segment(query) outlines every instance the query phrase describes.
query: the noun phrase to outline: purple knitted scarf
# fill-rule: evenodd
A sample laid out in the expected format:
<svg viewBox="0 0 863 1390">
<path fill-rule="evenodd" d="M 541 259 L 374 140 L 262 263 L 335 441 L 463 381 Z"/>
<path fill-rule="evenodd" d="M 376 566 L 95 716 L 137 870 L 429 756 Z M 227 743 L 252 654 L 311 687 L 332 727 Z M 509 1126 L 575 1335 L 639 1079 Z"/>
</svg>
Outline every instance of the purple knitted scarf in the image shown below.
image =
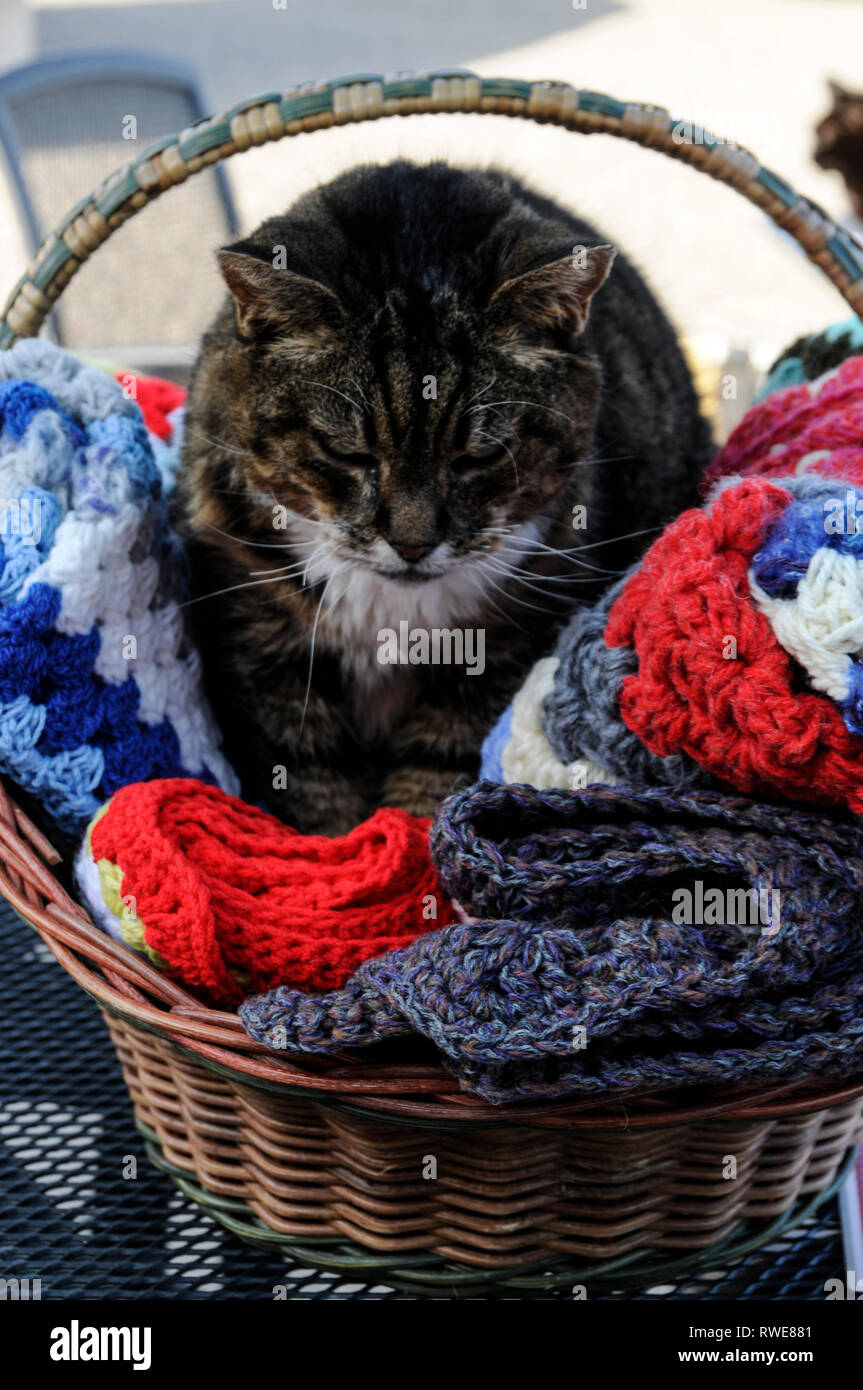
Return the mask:
<svg viewBox="0 0 863 1390">
<path fill-rule="evenodd" d="M 863 1069 L 863 827 L 850 817 L 759 803 L 713 791 L 593 787 L 579 793 L 480 783 L 446 801 L 431 832 L 433 854 L 445 887 L 474 920 L 420 937 L 409 946 L 365 963 L 342 989 L 314 997 L 284 987 L 246 1001 L 239 1013 L 251 1037 L 280 1051 L 330 1053 L 412 1033 L 431 1039 L 463 1088 L 494 1103 L 566 1095 L 601 1095 L 705 1083 L 743 1083 L 844 1076 Z"/>
</svg>

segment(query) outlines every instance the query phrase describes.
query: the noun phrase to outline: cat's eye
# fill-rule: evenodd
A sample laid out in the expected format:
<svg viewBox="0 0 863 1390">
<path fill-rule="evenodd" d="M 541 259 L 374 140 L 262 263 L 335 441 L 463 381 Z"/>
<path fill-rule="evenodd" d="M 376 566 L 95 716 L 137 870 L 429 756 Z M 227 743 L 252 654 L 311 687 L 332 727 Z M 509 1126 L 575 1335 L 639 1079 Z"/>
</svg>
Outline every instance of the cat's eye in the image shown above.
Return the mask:
<svg viewBox="0 0 863 1390">
<path fill-rule="evenodd" d="M 376 457 L 368 453 L 349 451 L 342 451 L 330 444 L 327 451 L 336 459 L 351 466 L 368 470 L 377 467 L 378 461 Z"/>
<path fill-rule="evenodd" d="M 451 460 L 450 467 L 454 473 L 464 473 L 471 469 L 489 465 L 498 462 L 507 452 L 505 446 L 497 442 L 491 442 L 487 445 L 482 445 L 468 452 L 462 453 Z"/>
</svg>

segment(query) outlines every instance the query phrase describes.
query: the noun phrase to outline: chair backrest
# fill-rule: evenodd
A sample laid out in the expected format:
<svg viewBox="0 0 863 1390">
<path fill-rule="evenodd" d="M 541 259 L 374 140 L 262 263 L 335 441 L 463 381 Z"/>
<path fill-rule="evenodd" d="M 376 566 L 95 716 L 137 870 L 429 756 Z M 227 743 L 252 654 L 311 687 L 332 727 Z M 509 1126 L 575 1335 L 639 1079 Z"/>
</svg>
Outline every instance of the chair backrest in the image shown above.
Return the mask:
<svg viewBox="0 0 863 1390">
<path fill-rule="evenodd" d="M 103 50 L 43 60 L 0 77 L 0 135 L 28 237 L 34 250 L 63 213 L 104 177 L 154 141 L 200 120 L 204 114 L 194 72 L 183 64 L 144 54 Z M 194 344 L 212 317 L 224 292 L 212 253 L 236 233 L 236 216 L 223 169 L 205 171 L 194 183 L 171 190 L 169 217 L 160 216 L 160 200 L 115 234 L 94 263 L 85 264 L 52 317 L 53 335 L 64 345 L 74 349 Z"/>
</svg>

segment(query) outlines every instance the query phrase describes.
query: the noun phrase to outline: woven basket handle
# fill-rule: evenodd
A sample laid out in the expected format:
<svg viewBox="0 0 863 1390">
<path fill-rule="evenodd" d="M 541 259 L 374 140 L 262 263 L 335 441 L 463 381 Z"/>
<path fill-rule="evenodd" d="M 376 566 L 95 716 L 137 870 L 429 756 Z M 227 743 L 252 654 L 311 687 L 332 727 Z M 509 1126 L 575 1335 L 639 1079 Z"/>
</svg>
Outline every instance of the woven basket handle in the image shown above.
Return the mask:
<svg viewBox="0 0 863 1390">
<path fill-rule="evenodd" d="M 304 84 L 286 93 L 260 94 L 149 147 L 78 202 L 41 246 L 8 300 L 0 324 L 0 349 L 10 346 L 18 337 L 36 335 L 52 307 L 79 268 L 120 225 L 163 192 L 203 169 L 250 147 L 318 129 L 396 115 L 439 112 L 483 113 L 521 117 L 578 131 L 617 135 L 677 158 L 737 190 L 791 234 L 840 291 L 855 312 L 863 314 L 863 247 L 814 203 L 799 194 L 742 147 L 719 140 L 699 126 L 673 119 L 664 108 L 625 102 L 558 82 L 482 79 L 464 70 L 353 76 L 330 82 Z"/>
</svg>

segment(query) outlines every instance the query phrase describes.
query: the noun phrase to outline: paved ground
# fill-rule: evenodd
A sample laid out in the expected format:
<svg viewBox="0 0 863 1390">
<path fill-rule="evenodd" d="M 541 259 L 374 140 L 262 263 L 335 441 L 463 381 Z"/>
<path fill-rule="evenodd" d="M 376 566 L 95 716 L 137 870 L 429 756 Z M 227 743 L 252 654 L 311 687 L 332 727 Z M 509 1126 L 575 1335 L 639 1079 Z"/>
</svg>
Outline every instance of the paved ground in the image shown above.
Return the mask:
<svg viewBox="0 0 863 1390">
<path fill-rule="evenodd" d="M 812 125 L 826 106 L 825 78 L 832 75 L 863 89 L 863 5 L 857 0 L 643 0 L 588 0 L 577 10 L 570 0 L 417 0 L 210 0 L 127 4 L 0 1 L 29 17 L 32 43 L 41 51 L 104 44 L 141 47 L 181 56 L 200 67 L 213 106 L 305 78 L 401 68 L 467 65 L 484 74 L 559 77 L 625 98 L 653 101 L 749 145 L 769 164 L 840 216 L 846 209 L 838 177 L 821 173 L 811 161 Z M 330 132 L 251 152 L 233 163 L 231 171 L 245 221 L 253 222 L 287 202 L 296 191 L 358 160 L 402 153 L 505 164 L 597 220 L 637 259 L 685 332 L 753 346 L 762 357 L 801 331 L 844 315 L 842 300 L 785 238 L 739 197 L 673 162 L 607 137 L 584 138 L 496 118 L 429 117 Z M 0 194 L 0 292 L 13 282 L 24 254 Z"/>
</svg>

